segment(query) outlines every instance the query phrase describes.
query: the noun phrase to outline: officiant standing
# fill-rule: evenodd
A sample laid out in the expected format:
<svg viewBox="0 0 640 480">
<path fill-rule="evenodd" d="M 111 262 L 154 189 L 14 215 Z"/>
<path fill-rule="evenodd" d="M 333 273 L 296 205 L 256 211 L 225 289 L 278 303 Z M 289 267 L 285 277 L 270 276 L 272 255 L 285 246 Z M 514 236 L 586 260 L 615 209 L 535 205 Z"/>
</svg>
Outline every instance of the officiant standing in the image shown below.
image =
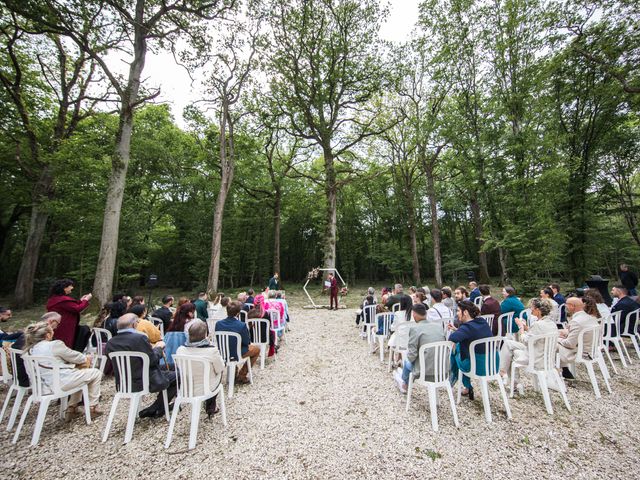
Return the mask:
<svg viewBox="0 0 640 480">
<path fill-rule="evenodd" d="M 282 289 L 280 288 L 279 273 L 275 272 L 272 278 L 270 278 L 268 285 L 269 290 L 277 290 L 275 291 Z"/>
<path fill-rule="evenodd" d="M 338 308 L 338 287 L 337 280 L 332 272 L 328 277 L 329 286 L 330 300 L 330 310 L 332 309 L 335 301 L 335 310 L 339 309 Z"/>
</svg>

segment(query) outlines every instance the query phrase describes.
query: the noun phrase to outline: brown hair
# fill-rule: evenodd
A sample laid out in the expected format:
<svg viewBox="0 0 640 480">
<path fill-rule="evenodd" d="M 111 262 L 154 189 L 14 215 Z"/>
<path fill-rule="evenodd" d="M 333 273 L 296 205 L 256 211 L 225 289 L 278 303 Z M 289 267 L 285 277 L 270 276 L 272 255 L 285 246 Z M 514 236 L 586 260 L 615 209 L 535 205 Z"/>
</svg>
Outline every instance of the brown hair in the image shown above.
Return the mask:
<svg viewBox="0 0 640 480">
<path fill-rule="evenodd" d="M 458 308 L 462 311 L 467 311 L 472 319 L 474 319 L 480 315 L 480 311 L 476 305 L 472 302 L 468 300 L 463 300 L 457 304 Z"/>
<path fill-rule="evenodd" d="M 185 303 L 176 310 L 174 318 L 171 322 L 169 326 L 167 331 L 183 332 L 186 324 L 192 317 L 188 314 L 195 312 L 196 309 L 194 304 L 190 303 Z"/>
<path fill-rule="evenodd" d="M 243 306 L 239 303 L 241 302 L 234 301 L 230 301 L 226 308 L 226 309 L 228 317 L 236 317 L 240 312 Z"/>
<path fill-rule="evenodd" d="M 591 296 L 583 296 L 582 300 L 584 305 L 584 311 L 588 314 L 597 318 L 601 318 L 595 299 Z"/>
<path fill-rule="evenodd" d="M 604 300 L 600 292 L 596 289 L 591 288 L 587 290 L 586 290 L 584 294 L 584 297 L 588 297 L 593 298 L 596 303 L 604 303 Z"/>
</svg>

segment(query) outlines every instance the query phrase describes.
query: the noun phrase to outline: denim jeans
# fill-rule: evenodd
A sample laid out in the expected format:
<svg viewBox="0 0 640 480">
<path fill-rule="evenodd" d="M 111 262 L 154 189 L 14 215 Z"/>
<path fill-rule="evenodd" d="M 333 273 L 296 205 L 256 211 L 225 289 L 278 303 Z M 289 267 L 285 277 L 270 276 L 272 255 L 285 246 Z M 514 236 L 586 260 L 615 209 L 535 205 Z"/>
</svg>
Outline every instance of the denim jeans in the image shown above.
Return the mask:
<svg viewBox="0 0 640 480">
<path fill-rule="evenodd" d="M 402 379 L 406 386 L 407 384 L 408 386 L 410 373 L 413 371 L 413 364 L 407 360 L 405 360 L 403 366 L 402 375 Z"/>
</svg>

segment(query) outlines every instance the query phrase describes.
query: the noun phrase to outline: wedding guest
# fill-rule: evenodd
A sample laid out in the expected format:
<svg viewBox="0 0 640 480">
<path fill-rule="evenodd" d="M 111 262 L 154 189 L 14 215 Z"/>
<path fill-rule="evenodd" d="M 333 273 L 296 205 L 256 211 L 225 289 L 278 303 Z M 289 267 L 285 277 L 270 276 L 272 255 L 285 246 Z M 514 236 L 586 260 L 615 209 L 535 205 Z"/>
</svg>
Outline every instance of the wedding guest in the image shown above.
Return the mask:
<svg viewBox="0 0 640 480">
<path fill-rule="evenodd" d="M 578 339 L 581 332 L 586 329 L 598 325 L 597 319 L 592 315 L 585 311 L 585 306 L 592 313 L 597 312 L 597 307 L 595 302 L 590 296 L 582 299 L 576 297 L 571 297 L 566 300 L 567 310 L 569 321 L 566 329 L 559 330 L 560 339 L 558 341 L 559 345 L 558 350 L 563 377 L 569 379 L 575 379 L 568 367 L 568 366 L 575 361 L 578 343 Z M 584 334 L 584 352 L 590 351 L 593 339 L 593 334 Z"/>
<path fill-rule="evenodd" d="M 46 310 L 56 312 L 61 315 L 61 323 L 55 331 L 54 336 L 54 340 L 60 340 L 69 348 L 73 348 L 80 319 L 80 314 L 87 308 L 92 297 L 91 293 L 83 295 L 80 300 L 75 299 L 70 296 L 74 288 L 74 282 L 68 278 L 55 281 L 50 290 L 50 295 L 46 305 Z M 83 350 L 88 340 L 88 335 L 82 347 Z"/>
</svg>

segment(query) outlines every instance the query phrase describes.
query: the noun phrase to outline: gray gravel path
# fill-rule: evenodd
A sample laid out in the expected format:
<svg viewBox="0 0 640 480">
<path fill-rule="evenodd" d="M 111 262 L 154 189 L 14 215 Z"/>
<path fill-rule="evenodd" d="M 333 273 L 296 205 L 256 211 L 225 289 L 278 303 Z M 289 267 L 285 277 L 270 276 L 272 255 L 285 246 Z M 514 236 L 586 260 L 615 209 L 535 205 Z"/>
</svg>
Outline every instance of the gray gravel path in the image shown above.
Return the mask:
<svg viewBox="0 0 640 480">
<path fill-rule="evenodd" d="M 179 418 L 170 450 L 163 449 L 168 424 L 162 420 L 138 420 L 131 444 L 123 446 L 126 409 L 120 409 L 107 444 L 100 442 L 107 415 L 88 426 L 78 420 L 66 425 L 57 419 L 51 408 L 38 448 L 28 448 L 36 412 L 29 418 L 17 446 L 10 445 L 11 433 L 0 431 L 2 466 L 0 477 L 40 479 L 169 478 L 414 478 L 421 477 L 458 478 L 504 477 L 519 478 L 633 478 L 639 456 L 640 360 L 612 380 L 613 394 L 596 401 L 584 370 L 568 392 L 574 413 L 566 412 L 559 396 L 552 394 L 555 416 L 547 416 L 541 396 L 533 392 L 528 383 L 526 396 L 510 401 L 514 419 L 508 422 L 502 409 L 497 389 L 491 390 L 494 424 L 485 424 L 481 400 L 470 402 L 464 398 L 458 410 L 461 428 L 454 427 L 448 405 L 443 401 L 439 410 L 440 433 L 432 432 L 425 391 L 416 390 L 409 414 L 404 412 L 405 398 L 397 390 L 391 375 L 358 337 L 352 309 L 335 312 L 293 309 L 291 331 L 275 361 L 268 360 L 265 370 L 255 369 L 255 385 L 239 386 L 233 399 L 227 403 L 229 427 L 224 428 L 219 417 L 209 421 L 202 415 L 196 450 L 187 451 L 189 415 L 185 410 Z M 113 379 L 103 382 L 103 409 L 108 411 L 113 393 Z M 8 389 L 2 386 L 0 402 Z"/>
</svg>

